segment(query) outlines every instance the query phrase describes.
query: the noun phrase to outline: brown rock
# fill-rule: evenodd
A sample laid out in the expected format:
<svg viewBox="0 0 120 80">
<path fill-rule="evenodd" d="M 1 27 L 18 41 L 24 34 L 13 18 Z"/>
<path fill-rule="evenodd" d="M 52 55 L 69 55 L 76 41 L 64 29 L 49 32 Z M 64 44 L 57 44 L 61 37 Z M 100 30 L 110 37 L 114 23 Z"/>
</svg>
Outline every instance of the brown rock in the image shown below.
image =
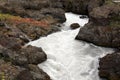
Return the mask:
<svg viewBox="0 0 120 80">
<path fill-rule="evenodd" d="M 43 48 L 39 48 L 31 46 L 27 46 L 26 48 L 22 48 L 19 52 L 21 52 L 19 53 L 25 55 L 27 57 L 29 65 L 30 64 L 38 64 L 46 60 L 47 59 L 47 55 L 45 53 L 42 49 Z"/>
<path fill-rule="evenodd" d="M 120 14 L 119 16 L 120 9 L 120 5 L 118 4 L 114 4 L 116 3 L 111 2 L 111 4 L 109 4 L 107 3 L 102 6 L 95 8 L 94 8 L 90 14 L 90 22 L 80 29 L 80 30 L 77 36 L 76 35 L 76 39 L 81 40 L 82 40 L 93 43 L 100 46 L 109 47 L 117 47 L 117 49 L 120 45 L 120 36 L 119 38 L 120 34 Z"/>
<path fill-rule="evenodd" d="M 47 55 L 45 54 L 41 48 L 39 48 L 31 46 L 27 46 L 27 47 L 20 49 L 22 50 L 16 51 L 15 55 L 14 53 L 12 57 L 9 57 L 12 59 L 12 63 L 16 65 L 23 66 L 27 66 L 29 64 L 36 64 L 36 65 L 46 60 L 47 59 Z"/>
<path fill-rule="evenodd" d="M 20 40 L 18 39 L 12 38 L 14 37 L 10 37 L 2 36 L 1 34 L 0 39 L 0 44 L 5 47 L 9 49 L 16 50 L 20 49 L 22 45 Z"/>
<path fill-rule="evenodd" d="M 70 25 L 70 28 L 73 29 L 79 28 L 81 26 L 77 23 L 74 23 Z"/>
<path fill-rule="evenodd" d="M 16 51 L 12 51 L 0 45 L 0 75 L 4 75 L 2 74 L 4 73 L 6 76 L 5 80 L 11 80 L 15 79 L 20 80 L 51 80 L 49 76 L 42 70 L 36 65 L 32 65 L 34 64 L 38 64 L 44 61 L 45 59 L 46 61 L 46 56 L 44 52 L 43 52 L 41 48 L 37 48 L 35 47 L 29 46 L 25 48 L 23 48 L 20 50 Z M 3 72 L 5 71 L 6 71 L 8 72 Z M 12 61 L 12 65 L 11 63 Z M 0 77 L 1 80 L 1 76 Z"/>
<path fill-rule="evenodd" d="M 51 16 L 50 15 L 59 22 L 62 23 L 66 21 L 65 15 L 65 11 L 63 9 L 59 8 L 45 8 L 41 9 L 40 13 L 41 13 L 47 16 Z"/>
<path fill-rule="evenodd" d="M 64 9 L 68 12 L 72 12 L 80 14 L 85 14 L 83 15 L 88 14 L 87 9 L 88 2 L 91 0 L 61 0 L 63 4 Z"/>
<path fill-rule="evenodd" d="M 36 80 L 34 79 L 33 78 L 33 77 L 31 73 L 29 72 L 31 71 L 25 70 L 23 71 L 22 71 L 17 75 L 16 79 L 19 80 Z"/>
<path fill-rule="evenodd" d="M 29 42 L 29 40 L 27 36 L 16 27 L 15 26 L 7 25 L 4 21 L 4 24 L 1 20 L 0 33 L 0 44 L 5 47 L 9 49 L 17 50 L 21 48 L 21 46 L 25 44 L 27 42 Z"/>
<path fill-rule="evenodd" d="M 116 52 L 116 53 L 109 54 L 104 57 L 100 59 L 99 66 L 100 64 L 99 71 L 99 75 L 101 78 L 105 78 L 109 80 L 120 80 L 120 64 L 119 66 L 120 62 L 120 52 Z"/>
<path fill-rule="evenodd" d="M 65 21 L 66 20 L 64 15 L 65 11 L 61 8 L 62 6 L 62 5 L 58 0 L 55 4 L 54 2 L 53 4 L 54 0 L 46 0 L 42 1 L 38 0 L 29 0 L 31 1 L 27 0 L 22 1 L 20 0 L 21 1 L 17 0 L 19 1 L 13 0 L 6 1 L 8 0 L 4 1 L 0 1 L 0 11 L 3 13 L 8 13 L 16 15 L 23 17 L 28 17 L 33 18 L 37 20 L 42 20 L 40 19 L 46 18 L 46 14 L 42 14 L 43 8 L 45 12 L 47 8 L 47 12 L 50 14 L 47 14 L 54 18 L 56 22 L 54 23 L 58 22 L 57 23 L 61 22 L 60 23 Z M 57 17 L 56 15 L 57 12 Z"/>
<path fill-rule="evenodd" d="M 92 9 L 100 6 L 103 5 L 104 1 L 102 0 L 61 0 L 62 3 L 64 8 L 67 12 L 73 12 L 79 14 L 88 15 L 92 10 Z"/>
<path fill-rule="evenodd" d="M 13 64 L 21 66 L 27 66 L 29 64 L 36 64 L 36 65 L 46 60 L 47 58 L 47 56 L 41 48 L 34 47 L 32 46 L 28 46 L 24 48 L 19 49 L 21 50 L 13 51 L 8 49 L 3 47 L 4 46 L 0 46 L 0 56 L 6 61 L 11 61 Z"/>
<path fill-rule="evenodd" d="M 0 58 L 0 63 L 2 62 L 2 64 L 0 64 L 0 76 L 0 80 L 2 80 L 4 76 L 5 80 L 12 80 L 16 79 L 16 77 L 19 73 L 20 75 L 20 72 L 24 70 L 24 69 L 17 66 L 15 66 L 10 63 L 3 62 Z"/>
<path fill-rule="evenodd" d="M 41 69 L 37 66 L 35 65 L 29 64 L 29 68 L 28 68 L 31 72 L 35 80 L 51 80 L 49 76 L 47 75 L 49 74 L 47 74 Z"/>
</svg>

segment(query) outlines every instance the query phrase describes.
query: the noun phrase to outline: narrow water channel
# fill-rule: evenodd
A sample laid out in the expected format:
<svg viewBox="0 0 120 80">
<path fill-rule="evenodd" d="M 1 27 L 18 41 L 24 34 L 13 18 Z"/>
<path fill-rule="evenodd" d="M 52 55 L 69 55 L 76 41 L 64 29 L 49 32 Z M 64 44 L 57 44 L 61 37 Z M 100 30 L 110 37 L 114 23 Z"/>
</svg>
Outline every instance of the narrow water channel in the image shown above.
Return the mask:
<svg viewBox="0 0 120 80">
<path fill-rule="evenodd" d="M 96 46 L 90 43 L 87 43 L 83 41 L 79 41 L 75 40 L 75 38 L 80 28 L 79 29 L 71 30 L 70 31 L 70 27 L 69 29 L 70 24 L 74 23 L 78 23 L 82 26 L 88 22 L 88 18 L 82 19 L 79 18 L 80 15 L 76 15 L 71 13 L 66 13 L 66 16 L 67 20 L 62 26 L 62 31 L 60 32 L 54 33 L 50 35 L 46 36 L 48 37 L 43 37 L 37 40 L 30 42 L 29 44 L 34 46 L 41 47 L 46 53 L 48 57 L 47 61 L 43 62 L 44 63 L 37 65 L 41 68 L 50 76 L 52 80 L 100 80 L 98 76 L 98 69 L 97 69 L 99 65 L 98 66 L 98 61 L 100 57 L 104 56 L 109 53 L 113 52 L 113 49 Z"/>
</svg>

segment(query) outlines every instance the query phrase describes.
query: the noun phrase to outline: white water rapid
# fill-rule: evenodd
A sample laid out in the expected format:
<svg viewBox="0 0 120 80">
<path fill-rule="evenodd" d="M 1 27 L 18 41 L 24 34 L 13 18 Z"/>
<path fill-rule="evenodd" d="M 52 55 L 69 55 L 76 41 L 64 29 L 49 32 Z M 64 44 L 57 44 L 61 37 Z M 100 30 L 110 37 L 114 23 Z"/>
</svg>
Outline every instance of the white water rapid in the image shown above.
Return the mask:
<svg viewBox="0 0 120 80">
<path fill-rule="evenodd" d="M 79 30 L 80 29 L 72 30 L 68 30 L 70 25 L 70 24 L 74 23 L 78 23 L 82 26 L 84 26 L 84 24 L 88 22 L 88 19 L 80 19 L 79 16 L 81 15 L 77 15 L 70 13 L 65 13 L 67 20 L 63 25 L 62 30 L 61 32 L 53 33 L 53 34 L 46 36 L 48 37 L 43 37 L 37 40 L 30 42 L 29 45 L 37 46 L 38 47 L 42 47 L 42 48 L 46 53 L 48 58 L 47 61 L 44 62 L 38 65 L 41 68 L 50 76 L 52 80 L 100 80 L 98 76 L 98 69 L 97 69 L 99 65 L 98 64 L 98 59 L 103 56 L 104 56 L 109 53 L 113 52 L 113 49 L 100 47 L 96 46 L 92 44 L 81 41 L 75 40 L 75 36 L 76 36 Z"/>
</svg>

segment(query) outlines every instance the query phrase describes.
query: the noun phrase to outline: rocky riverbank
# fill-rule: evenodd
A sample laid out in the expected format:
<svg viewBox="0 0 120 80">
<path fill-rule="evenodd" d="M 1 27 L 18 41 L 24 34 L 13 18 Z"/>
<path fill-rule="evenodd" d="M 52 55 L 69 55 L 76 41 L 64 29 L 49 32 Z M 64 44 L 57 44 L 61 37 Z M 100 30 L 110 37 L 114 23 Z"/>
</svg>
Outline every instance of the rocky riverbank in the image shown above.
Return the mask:
<svg viewBox="0 0 120 80">
<path fill-rule="evenodd" d="M 91 7 L 88 9 L 89 13 L 88 12 L 90 20 L 88 24 L 84 25 L 86 26 L 82 28 L 81 29 L 76 37 L 77 40 L 81 40 L 93 43 L 94 44 L 100 46 L 116 48 L 118 49 L 118 52 L 117 52 L 110 54 L 109 54 L 104 57 L 100 59 L 100 61 L 99 66 L 100 64 L 99 71 L 99 76 L 102 78 L 104 78 L 108 80 L 120 80 L 120 79 L 119 75 L 120 77 L 119 71 L 120 73 L 119 64 L 119 60 L 120 62 L 119 55 L 120 39 L 120 3 L 118 2 L 119 3 L 114 2 L 111 0 L 102 0 L 100 1 L 105 1 L 100 5 L 98 6 L 96 3 L 97 7 L 95 6 L 94 7 L 95 8 L 90 8 L 92 7 L 94 6 L 89 6 L 87 7 Z M 96 4 L 93 2 L 92 2 L 94 5 Z"/>
<path fill-rule="evenodd" d="M 84 26 L 80 31 L 76 37 L 77 40 L 82 40 L 93 43 L 96 45 L 107 47 L 119 48 L 120 46 L 120 3 L 113 2 L 112 0 L 0 0 L 0 79 L 4 77 L 1 76 L 5 76 L 6 78 L 5 80 L 36 80 L 50 80 L 50 77 L 43 71 L 37 67 L 37 64 L 41 63 L 47 59 L 47 57 L 44 51 L 40 48 L 39 48 L 32 46 L 24 46 L 25 44 L 29 42 L 37 39 L 43 36 L 47 36 L 49 34 L 60 30 L 58 25 L 66 21 L 65 14 L 66 11 L 68 11 L 80 14 L 88 15 L 90 19 L 89 23 Z M 119 58 L 116 59 L 113 57 L 117 55 L 119 57 L 119 54 L 114 53 L 108 55 L 101 59 L 100 60 L 100 69 L 99 67 L 100 72 L 99 73 L 100 77 L 104 77 L 109 79 L 110 80 L 119 80 L 119 65 L 117 68 L 115 65 L 119 63 Z M 113 67 L 109 67 L 107 66 L 111 66 L 111 62 Z M 118 63 L 113 63 L 116 61 L 118 61 Z M 106 61 L 107 60 L 110 62 L 106 63 Z"/>
<path fill-rule="evenodd" d="M 40 48 L 39 48 L 32 46 L 24 46 L 25 44 L 29 42 L 37 39 L 43 36 L 47 36 L 49 34 L 60 30 L 58 26 L 58 24 L 62 23 L 66 20 L 65 17 L 65 12 L 62 8 L 56 7 L 57 5 L 52 3 L 52 1 L 44 0 L 46 1 L 32 0 L 31 1 L 25 0 L 0 0 L 0 79 L 11 80 L 51 80 L 49 76 L 42 70 L 37 66 L 39 63 L 44 62 L 47 58 L 47 56 L 44 51 Z"/>
<path fill-rule="evenodd" d="M 111 47 L 119 47 L 120 45 L 119 28 L 120 30 L 119 26 L 120 28 L 120 4 L 118 3 L 108 2 L 106 1 L 102 6 L 94 8 L 89 14 L 90 20 L 90 22 L 82 28 L 81 29 L 79 33 L 76 38 L 77 39 L 78 39 L 94 43 L 95 44 L 100 46 Z"/>
</svg>

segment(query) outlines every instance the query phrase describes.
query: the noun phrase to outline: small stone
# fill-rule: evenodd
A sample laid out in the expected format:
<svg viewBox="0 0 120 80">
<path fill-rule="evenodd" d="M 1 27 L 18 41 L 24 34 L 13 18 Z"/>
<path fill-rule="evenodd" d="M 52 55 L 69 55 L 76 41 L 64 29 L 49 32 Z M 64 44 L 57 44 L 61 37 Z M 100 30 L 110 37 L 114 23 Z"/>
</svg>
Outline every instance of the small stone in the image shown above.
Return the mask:
<svg viewBox="0 0 120 80">
<path fill-rule="evenodd" d="M 79 28 L 81 26 L 77 23 L 74 23 L 70 25 L 70 28 L 73 29 Z"/>
<path fill-rule="evenodd" d="M 89 17 L 85 15 L 81 15 L 80 18 L 82 19 L 87 18 Z"/>
</svg>

